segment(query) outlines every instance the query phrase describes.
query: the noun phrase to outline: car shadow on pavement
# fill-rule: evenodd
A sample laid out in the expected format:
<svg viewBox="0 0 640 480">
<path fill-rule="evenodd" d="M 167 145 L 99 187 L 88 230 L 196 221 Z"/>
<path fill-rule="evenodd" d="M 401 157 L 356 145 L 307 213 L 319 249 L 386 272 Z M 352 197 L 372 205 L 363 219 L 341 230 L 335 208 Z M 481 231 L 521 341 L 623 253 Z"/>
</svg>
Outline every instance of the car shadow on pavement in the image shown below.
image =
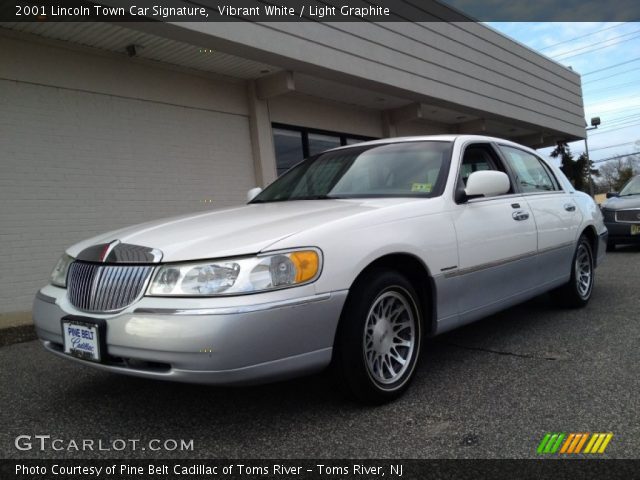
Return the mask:
<svg viewBox="0 0 640 480">
<path fill-rule="evenodd" d="M 607 255 L 619 253 L 627 253 L 640 252 L 640 245 L 626 244 L 619 244 L 621 245 L 617 245 L 615 249 L 607 252 Z"/>
<path fill-rule="evenodd" d="M 125 402 L 128 406 L 126 415 L 130 415 L 132 420 L 141 415 L 154 415 L 154 411 L 165 411 L 168 406 L 175 405 L 174 418 L 180 419 L 180 411 L 199 412 L 199 421 L 206 422 L 208 417 L 222 418 L 231 415 L 236 422 L 243 412 L 251 412 L 258 406 L 261 414 L 301 413 L 317 406 L 345 409 L 363 408 L 346 396 L 329 370 L 297 379 L 263 385 L 235 387 L 221 387 L 178 383 L 152 380 L 101 372 L 83 378 L 81 382 L 69 385 L 69 389 L 77 389 L 88 405 Z M 490 344 L 514 335 L 521 336 L 524 331 L 541 328 L 533 325 L 556 309 L 546 294 L 528 302 L 440 336 L 425 340 L 423 356 L 418 373 L 421 378 L 421 371 L 445 370 L 452 357 L 446 353 L 455 352 L 455 356 L 465 355 L 464 349 L 473 350 L 482 349 L 482 345 Z"/>
<path fill-rule="evenodd" d="M 556 391 L 559 379 L 549 377 L 550 372 L 563 370 L 572 364 L 571 353 L 563 350 L 563 336 L 571 335 L 583 312 L 558 309 L 547 294 L 525 303 L 437 337 L 425 340 L 423 355 L 413 383 L 401 398 L 390 404 L 371 407 L 360 405 L 343 394 L 329 372 L 272 384 L 243 387 L 219 387 L 158 381 L 119 375 L 74 365 L 71 376 L 68 370 L 69 363 L 56 358 L 64 369 L 64 387 L 42 392 L 47 411 L 56 412 L 60 418 L 77 418 L 82 420 L 66 426 L 76 435 L 99 436 L 127 435 L 142 438 L 192 438 L 200 448 L 192 456 L 236 456 L 241 452 L 285 457 L 296 451 L 298 455 L 329 457 L 346 447 L 345 454 L 365 456 L 380 451 L 380 446 L 367 450 L 352 438 L 366 438 L 371 429 L 386 429 L 389 438 L 397 438 L 399 450 L 408 431 L 426 441 L 430 450 L 454 446 L 471 455 L 472 451 L 460 446 L 464 435 L 474 435 L 484 427 L 473 424 L 475 418 L 482 419 L 495 410 L 508 409 L 500 415 L 521 415 L 528 396 L 545 396 L 547 391 Z M 396 444 L 388 442 L 383 450 L 389 456 Z M 42 412 L 35 410 L 28 415 L 43 418 Z M 528 385 L 534 383 L 536 390 L 528 391 Z M 52 375 L 56 375 L 56 366 L 52 364 Z M 164 452 L 170 456 L 181 452 Z"/>
</svg>

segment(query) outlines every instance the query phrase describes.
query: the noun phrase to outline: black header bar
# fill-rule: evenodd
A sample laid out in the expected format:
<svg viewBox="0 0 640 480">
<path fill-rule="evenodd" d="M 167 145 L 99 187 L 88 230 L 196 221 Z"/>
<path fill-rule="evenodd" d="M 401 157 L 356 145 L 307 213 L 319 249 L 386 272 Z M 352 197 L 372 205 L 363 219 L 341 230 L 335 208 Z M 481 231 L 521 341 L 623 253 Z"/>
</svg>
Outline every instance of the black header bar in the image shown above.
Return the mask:
<svg viewBox="0 0 640 480">
<path fill-rule="evenodd" d="M 640 3 L 636 0 L 614 0 L 607 2 L 599 0 L 567 0 L 551 2 L 538 2 L 527 0 L 307 0 L 97 0 L 0 0 L 0 21 L 11 22 L 57 21 L 62 22 L 198 22 L 243 21 L 266 22 L 298 21 L 307 22 L 355 22 L 359 21 L 376 22 L 456 22 L 479 21 L 563 21 L 567 22 L 590 21 L 640 21 Z"/>
</svg>

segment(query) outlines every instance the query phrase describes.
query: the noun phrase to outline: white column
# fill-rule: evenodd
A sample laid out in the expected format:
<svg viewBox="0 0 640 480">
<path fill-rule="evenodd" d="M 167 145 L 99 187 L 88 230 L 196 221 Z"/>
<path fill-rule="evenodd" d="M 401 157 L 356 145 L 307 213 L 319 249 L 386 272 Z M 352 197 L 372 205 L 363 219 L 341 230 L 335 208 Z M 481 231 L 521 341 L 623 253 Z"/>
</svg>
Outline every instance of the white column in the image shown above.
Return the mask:
<svg viewBox="0 0 640 480">
<path fill-rule="evenodd" d="M 252 80 L 247 82 L 247 92 L 249 107 L 250 131 L 256 180 L 257 186 L 265 187 L 277 178 L 276 164 L 271 123 L 267 101 L 263 100 L 258 97 L 256 82 Z"/>
</svg>

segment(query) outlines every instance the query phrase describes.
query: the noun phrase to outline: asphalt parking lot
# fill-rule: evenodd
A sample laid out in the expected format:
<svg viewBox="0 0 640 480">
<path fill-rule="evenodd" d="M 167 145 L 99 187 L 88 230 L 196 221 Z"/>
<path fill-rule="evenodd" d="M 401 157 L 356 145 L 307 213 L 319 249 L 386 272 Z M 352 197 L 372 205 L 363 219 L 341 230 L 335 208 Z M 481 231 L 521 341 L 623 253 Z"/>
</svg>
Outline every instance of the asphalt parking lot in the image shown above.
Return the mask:
<svg viewBox="0 0 640 480">
<path fill-rule="evenodd" d="M 545 432 L 613 432 L 614 436 L 604 456 L 610 458 L 640 458 L 640 248 L 626 247 L 608 255 L 605 263 L 597 272 L 596 285 L 590 306 L 582 310 L 557 309 L 546 295 L 472 325 L 428 341 L 416 379 L 403 399 L 381 407 L 363 407 L 346 399 L 334 389 L 330 378 L 324 374 L 268 386 L 227 389 L 149 381 L 103 373 L 50 355 L 35 341 L 0 347 L 0 458 L 82 457 L 188 458 L 535 458 L 537 445 Z M 17 451 L 13 444 L 17 435 L 45 435 L 65 439 L 194 439 L 193 452 L 107 451 L 95 452 Z"/>
</svg>

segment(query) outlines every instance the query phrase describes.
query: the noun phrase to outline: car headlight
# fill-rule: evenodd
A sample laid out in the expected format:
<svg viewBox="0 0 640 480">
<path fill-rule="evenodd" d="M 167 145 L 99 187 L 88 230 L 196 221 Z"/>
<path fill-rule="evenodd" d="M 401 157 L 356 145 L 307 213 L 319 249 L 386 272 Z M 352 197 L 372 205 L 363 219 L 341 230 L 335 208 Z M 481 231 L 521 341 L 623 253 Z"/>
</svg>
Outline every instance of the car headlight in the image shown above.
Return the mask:
<svg viewBox="0 0 640 480">
<path fill-rule="evenodd" d="M 285 288 L 300 285 L 314 281 L 318 277 L 321 270 L 321 254 L 319 249 L 307 249 L 266 254 L 250 257 L 193 263 L 167 264 L 158 268 L 147 290 L 147 296 L 205 296 L 228 295 L 259 292 Z"/>
<path fill-rule="evenodd" d="M 74 260 L 73 258 L 65 254 L 63 254 L 58 261 L 55 266 L 51 274 L 50 282 L 54 285 L 59 287 L 66 288 L 66 280 L 69 267 Z"/>
</svg>

